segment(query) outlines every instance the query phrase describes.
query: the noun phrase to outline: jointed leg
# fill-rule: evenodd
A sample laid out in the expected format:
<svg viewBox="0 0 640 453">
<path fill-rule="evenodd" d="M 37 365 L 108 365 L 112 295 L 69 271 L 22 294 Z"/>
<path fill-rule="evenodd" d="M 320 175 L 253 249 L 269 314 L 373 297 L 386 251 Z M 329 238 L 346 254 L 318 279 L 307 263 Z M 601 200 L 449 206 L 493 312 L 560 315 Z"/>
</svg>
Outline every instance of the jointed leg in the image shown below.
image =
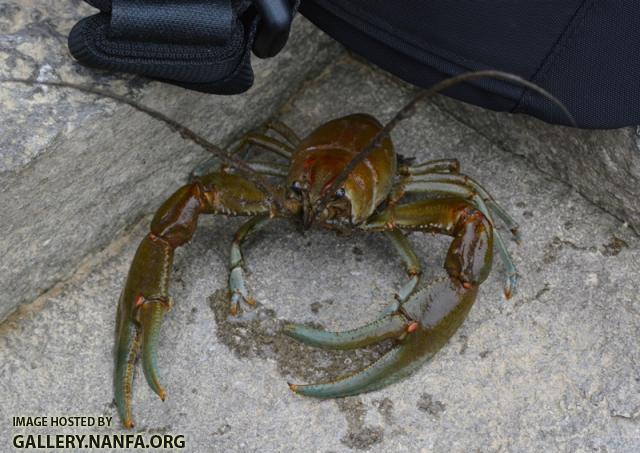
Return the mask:
<svg viewBox="0 0 640 453">
<path fill-rule="evenodd" d="M 443 173 L 458 174 L 460 170 L 460 162 L 456 159 L 439 159 L 435 160 L 432 160 L 417 164 L 408 166 L 403 166 L 399 169 L 399 173 L 405 175 L 421 175 L 434 173 L 441 174 Z"/>
<path fill-rule="evenodd" d="M 494 213 L 501 219 L 512 233 L 516 242 L 520 242 L 520 237 L 518 233 L 518 224 L 493 198 L 477 181 L 466 175 L 460 174 L 460 162 L 456 159 L 436 159 L 417 164 L 401 166 L 398 173 L 407 177 L 402 183 L 415 181 L 448 182 L 459 184 L 468 188 L 479 195 L 491 210 Z M 396 188 L 401 192 L 401 187 Z"/>
<path fill-rule="evenodd" d="M 421 268 L 420 263 L 411 245 L 404 234 L 399 229 L 394 229 L 383 232 L 390 240 L 400 255 L 405 265 L 407 273 L 410 279 L 400 290 L 396 296 L 396 300 L 384 309 L 382 313 L 384 315 L 395 312 L 400 303 L 404 302 L 419 284 L 421 276 Z"/>
<path fill-rule="evenodd" d="M 516 242 L 520 242 L 520 237 L 518 232 L 519 226 L 517 222 L 512 218 L 504 208 L 496 202 L 492 196 L 476 181 L 467 175 L 453 174 L 429 174 L 410 177 L 405 180 L 407 182 L 442 182 L 456 184 L 467 188 L 470 195 L 477 194 L 485 202 L 492 212 L 502 220 L 513 235 Z"/>
<path fill-rule="evenodd" d="M 234 154 L 250 145 L 254 145 L 273 152 L 278 155 L 286 159 L 290 159 L 291 155 L 294 150 L 292 146 L 284 142 L 282 142 L 276 139 L 263 134 L 255 133 L 249 133 L 241 138 L 231 149 L 231 153 Z"/>
<path fill-rule="evenodd" d="M 294 149 L 292 145 L 278 140 L 263 134 L 252 132 L 242 137 L 230 147 L 228 153 L 233 156 L 240 154 L 243 151 L 247 150 L 250 145 L 254 145 L 272 152 L 284 158 L 288 161 Z M 218 158 L 214 156 L 197 165 L 191 173 L 191 179 L 213 172 L 221 166 Z M 286 171 L 283 171 L 279 164 L 266 162 L 255 164 L 259 167 L 266 166 L 267 168 L 266 174 L 270 174 L 274 172 L 273 168 L 277 168 L 276 176 L 281 176 L 283 172 L 286 176 Z"/>
<path fill-rule="evenodd" d="M 301 140 L 295 132 L 288 126 L 284 123 L 276 120 L 267 123 L 266 127 L 276 132 L 288 141 L 288 143 L 296 147 L 298 146 Z"/>
<path fill-rule="evenodd" d="M 240 227 L 235 233 L 230 252 L 229 273 L 229 288 L 231 297 L 230 304 L 230 311 L 232 315 L 236 315 L 240 306 L 240 302 L 243 301 L 251 306 L 255 306 L 255 301 L 249 294 L 244 275 L 244 259 L 242 254 L 241 247 L 245 240 L 252 235 L 268 222 L 269 217 L 265 215 L 255 217 L 249 220 Z"/>
<path fill-rule="evenodd" d="M 258 161 L 252 160 L 246 162 L 248 166 L 257 172 L 263 175 L 281 177 L 286 177 L 288 172 L 288 167 L 289 166 L 273 162 L 265 161 Z"/>
<path fill-rule="evenodd" d="M 457 175 L 427 175 L 415 180 L 411 179 L 403 185 L 403 189 L 405 193 L 423 193 L 440 194 L 450 196 L 455 196 L 468 200 L 494 224 L 492 212 L 488 207 L 483 198 L 477 193 L 468 187 L 442 178 L 453 177 Z M 504 292 L 508 300 L 515 293 L 518 277 L 517 270 L 509 253 L 505 243 L 498 231 L 494 231 L 495 243 L 496 248 L 504 264 L 507 275 Z M 498 206 L 495 202 L 492 206 Z"/>
</svg>

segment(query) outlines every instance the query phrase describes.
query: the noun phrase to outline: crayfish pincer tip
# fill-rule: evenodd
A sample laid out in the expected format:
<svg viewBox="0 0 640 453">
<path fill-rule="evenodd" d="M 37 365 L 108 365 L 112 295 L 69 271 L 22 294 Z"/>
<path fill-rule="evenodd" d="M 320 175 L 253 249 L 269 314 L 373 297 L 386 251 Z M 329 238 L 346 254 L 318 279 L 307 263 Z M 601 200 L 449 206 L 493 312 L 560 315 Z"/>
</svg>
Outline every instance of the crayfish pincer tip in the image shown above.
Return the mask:
<svg viewBox="0 0 640 453">
<path fill-rule="evenodd" d="M 287 383 L 291 391 L 294 391 L 292 392 L 297 393 L 298 386 L 296 384 L 290 383 L 289 382 Z"/>
</svg>

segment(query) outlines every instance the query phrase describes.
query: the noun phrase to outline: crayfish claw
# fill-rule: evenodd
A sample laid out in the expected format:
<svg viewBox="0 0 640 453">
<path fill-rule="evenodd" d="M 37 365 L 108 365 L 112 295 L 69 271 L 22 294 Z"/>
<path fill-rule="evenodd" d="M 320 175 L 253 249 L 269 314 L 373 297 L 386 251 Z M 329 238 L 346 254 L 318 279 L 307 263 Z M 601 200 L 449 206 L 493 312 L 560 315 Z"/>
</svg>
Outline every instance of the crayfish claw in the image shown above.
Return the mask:
<svg viewBox="0 0 640 453">
<path fill-rule="evenodd" d="M 404 334 L 407 323 L 405 316 L 397 314 L 383 316 L 372 322 L 357 328 L 351 330 L 339 332 L 331 332 L 306 326 L 299 324 L 290 323 L 285 325 L 282 330 L 284 334 L 304 343 L 313 346 L 328 349 L 354 349 L 374 344 L 389 338 L 399 338 Z"/>
<path fill-rule="evenodd" d="M 322 398 L 332 398 L 343 397 L 376 390 L 391 384 L 408 376 L 422 364 L 435 355 L 447 342 L 464 320 L 477 294 L 477 286 L 464 287 L 458 280 L 443 277 L 415 291 L 402 305 L 399 313 L 386 316 L 349 333 L 356 332 L 368 340 L 372 339 L 373 335 L 369 337 L 363 333 L 372 330 L 376 332 L 393 332 L 399 344 L 368 367 L 352 375 L 340 378 L 332 382 L 306 385 L 289 384 L 290 389 L 300 395 Z M 335 341 L 335 333 L 325 332 L 297 325 L 287 325 L 284 332 L 314 346 L 329 347 L 337 347 L 329 341 Z M 374 341 L 353 341 L 348 346 L 361 347 Z"/>
<path fill-rule="evenodd" d="M 157 339 L 163 317 L 170 307 L 170 303 L 162 299 L 148 301 L 139 307 L 138 313 L 139 321 L 142 332 L 142 344 L 141 342 L 143 371 L 149 386 L 155 392 L 163 402 L 166 397 L 166 392 L 160 384 L 158 379 L 157 356 Z"/>
<path fill-rule="evenodd" d="M 411 360 L 411 351 L 405 346 L 399 346 L 384 355 L 370 366 L 350 376 L 328 383 L 301 385 L 288 383 L 290 388 L 295 394 L 319 398 L 335 398 L 349 396 L 361 393 L 373 391 L 386 386 L 401 379 L 411 372 L 414 367 L 406 367 Z"/>
<path fill-rule="evenodd" d="M 141 355 L 144 374 L 151 389 L 164 400 L 167 394 L 159 383 L 157 365 L 157 341 L 162 319 L 172 304 L 167 292 L 168 270 L 172 262 L 173 250 L 170 244 L 151 234 L 143 240 L 138 248 L 118 304 L 116 334 L 115 372 L 114 381 L 116 403 L 123 425 L 128 428 L 133 427 L 131 404 L 133 384 L 134 366 L 139 355 Z"/>
<path fill-rule="evenodd" d="M 114 385 L 116 403 L 123 426 L 130 429 L 134 426 L 132 418 L 131 402 L 134 368 L 135 362 L 138 355 L 140 344 L 140 337 L 133 322 L 129 321 L 123 322 L 119 318 L 118 323 L 118 341 L 116 347 L 116 360 Z"/>
<path fill-rule="evenodd" d="M 143 370 L 147 381 L 152 390 L 164 401 L 167 394 L 159 382 L 157 364 L 157 339 L 162 319 L 171 306 L 170 301 L 161 298 L 153 299 L 147 299 L 142 296 L 137 296 L 134 301 L 133 306 L 124 304 L 122 300 L 118 312 L 117 338 L 115 376 L 114 380 L 116 403 L 123 425 L 128 428 L 133 427 L 131 404 L 132 397 L 134 366 L 141 351 Z"/>
</svg>

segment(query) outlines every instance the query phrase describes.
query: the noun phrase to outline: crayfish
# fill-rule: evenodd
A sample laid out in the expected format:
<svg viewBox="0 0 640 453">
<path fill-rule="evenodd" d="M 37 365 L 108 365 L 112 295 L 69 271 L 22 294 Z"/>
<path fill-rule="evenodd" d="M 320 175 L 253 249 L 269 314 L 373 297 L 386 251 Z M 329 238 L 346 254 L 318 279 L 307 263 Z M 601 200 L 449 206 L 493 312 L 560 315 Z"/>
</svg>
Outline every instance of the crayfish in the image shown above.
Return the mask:
<svg viewBox="0 0 640 453">
<path fill-rule="evenodd" d="M 115 389 L 116 402 L 123 425 L 132 428 L 131 400 L 134 364 L 141 351 L 144 376 L 152 389 L 163 401 L 166 394 L 158 379 L 156 345 L 162 319 L 173 304 L 168 291 L 175 249 L 189 242 L 195 232 L 199 216 L 205 214 L 250 217 L 236 232 L 231 246 L 228 278 L 231 315 L 235 315 L 241 304 L 256 305 L 247 288 L 241 245 L 246 239 L 272 218 L 285 218 L 298 222 L 304 230 L 316 226 L 343 231 L 381 232 L 388 238 L 402 258 L 409 280 L 398 292 L 395 300 L 372 322 L 348 331 L 330 332 L 297 324 L 286 324 L 282 333 L 309 345 L 331 349 L 354 349 L 390 339 L 395 340 L 396 346 L 364 370 L 332 382 L 306 385 L 288 384 L 295 393 L 318 398 L 335 398 L 377 390 L 409 375 L 444 346 L 464 321 L 477 296 L 479 287 L 491 272 L 494 248 L 498 253 L 507 273 L 505 294 L 508 299 L 516 287 L 517 273 L 504 241 L 495 227 L 494 217 L 500 219 L 518 241 L 518 225 L 478 182 L 460 172 L 459 162 L 453 158 L 416 163 L 397 155 L 386 127 L 368 114 L 354 114 L 327 122 L 301 140 L 292 129 L 281 123 L 271 123 L 272 135 L 253 133 L 244 137 L 226 156 L 236 156 L 249 145 L 257 146 L 285 158 L 287 165 L 250 159 L 233 166 L 214 161 L 198 171 L 190 183 L 180 188 L 161 205 L 151 222 L 150 231 L 138 247 L 119 301 L 116 326 Z M 418 231 L 447 235 L 452 238 L 444 263 L 446 275 L 427 284 L 422 283 L 420 262 L 403 232 Z M 522 84 L 552 100 L 572 119 L 559 102 L 543 90 L 516 76 L 495 71 L 464 74 L 441 82 L 440 89 L 466 79 L 491 76 Z M 184 135 L 193 134 L 170 124 Z M 278 181 L 273 187 L 265 179 Z M 247 170 L 257 178 L 247 178 Z"/>
<path fill-rule="evenodd" d="M 326 398 L 346 396 L 378 389 L 404 377 L 439 350 L 460 326 L 476 298 L 478 287 L 491 271 L 494 243 L 505 263 L 510 277 L 506 292 L 510 296 L 515 282 L 516 272 L 505 245 L 493 227 L 493 215 L 499 216 L 515 234 L 517 225 L 477 182 L 459 172 L 459 162 L 453 159 L 436 160 L 413 165 L 402 163 L 388 138 L 354 169 L 318 214 L 314 209 L 340 171 L 383 126 L 370 115 L 358 114 L 329 121 L 301 140 L 282 123 L 273 125 L 285 140 L 281 142 L 265 135 L 249 134 L 236 148 L 249 144 L 261 146 L 290 160 L 289 170 L 270 162 L 246 162 L 257 172 L 287 181 L 276 189 L 282 201 L 281 209 L 256 184 L 224 166 L 200 176 L 176 191 L 158 210 L 151 223 L 150 233 L 142 241 L 135 255 L 118 307 L 115 384 L 116 400 L 124 426 L 133 426 L 130 405 L 134 364 L 140 349 L 144 373 L 150 387 L 164 400 L 165 391 L 159 382 L 156 361 L 156 342 L 162 318 L 172 305 L 168 291 L 174 251 L 193 237 L 200 214 L 216 214 L 251 217 L 237 231 L 231 246 L 229 268 L 230 312 L 235 315 L 241 302 L 254 305 L 245 281 L 241 245 L 245 239 L 273 217 L 298 219 L 305 229 L 313 225 L 385 233 L 402 258 L 410 279 L 398 293 L 397 298 L 374 322 L 346 332 L 328 332 L 294 324 L 286 325 L 283 333 L 303 342 L 322 348 L 346 349 L 363 347 L 390 338 L 396 339 L 398 346 L 366 369 L 352 376 L 329 383 L 313 385 L 289 385 L 298 394 Z M 445 234 L 453 237 L 445 262 L 446 276 L 423 287 L 420 283 L 420 262 L 403 232 L 412 230 Z M 422 194 L 427 196 L 419 201 L 402 202 L 405 194 Z"/>
</svg>

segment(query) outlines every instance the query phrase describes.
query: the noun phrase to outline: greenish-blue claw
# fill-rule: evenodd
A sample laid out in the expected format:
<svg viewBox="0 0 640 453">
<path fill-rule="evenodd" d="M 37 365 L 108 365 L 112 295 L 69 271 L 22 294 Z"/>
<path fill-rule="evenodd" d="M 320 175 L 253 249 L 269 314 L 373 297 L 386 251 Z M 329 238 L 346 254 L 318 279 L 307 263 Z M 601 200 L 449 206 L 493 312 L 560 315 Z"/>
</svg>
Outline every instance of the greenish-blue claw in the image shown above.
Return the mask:
<svg viewBox="0 0 640 453">
<path fill-rule="evenodd" d="M 148 384 L 155 393 L 159 396 L 163 402 L 166 398 L 166 393 L 161 385 L 158 377 L 157 356 L 157 339 L 163 317 L 169 308 L 169 303 L 162 300 L 154 300 L 145 303 L 139 308 L 142 331 L 142 358 L 143 371 Z"/>
<path fill-rule="evenodd" d="M 404 334 L 408 322 L 404 316 L 397 314 L 391 314 L 380 318 L 370 323 L 352 330 L 340 332 L 331 332 L 306 326 L 299 324 L 286 324 L 283 328 L 283 333 L 297 340 L 312 346 L 329 349 L 351 349 L 358 348 L 373 344 L 389 338 L 398 338 Z"/>
<path fill-rule="evenodd" d="M 328 383 L 301 385 L 288 383 L 290 388 L 293 392 L 301 395 L 319 398 L 335 398 L 349 396 L 365 392 L 373 391 L 386 386 L 404 377 L 407 374 L 400 371 L 405 354 L 404 347 L 400 346 L 387 353 L 369 367 L 351 376 Z"/>
<path fill-rule="evenodd" d="M 116 403 L 120 417 L 124 426 L 129 428 L 133 427 L 132 413 L 130 404 L 133 379 L 133 365 L 138 354 L 139 344 L 139 338 L 136 332 L 135 325 L 131 322 L 127 320 L 120 320 L 117 328 L 118 334 L 118 340 L 116 348 L 116 361 L 114 385 L 114 391 Z"/>
</svg>

